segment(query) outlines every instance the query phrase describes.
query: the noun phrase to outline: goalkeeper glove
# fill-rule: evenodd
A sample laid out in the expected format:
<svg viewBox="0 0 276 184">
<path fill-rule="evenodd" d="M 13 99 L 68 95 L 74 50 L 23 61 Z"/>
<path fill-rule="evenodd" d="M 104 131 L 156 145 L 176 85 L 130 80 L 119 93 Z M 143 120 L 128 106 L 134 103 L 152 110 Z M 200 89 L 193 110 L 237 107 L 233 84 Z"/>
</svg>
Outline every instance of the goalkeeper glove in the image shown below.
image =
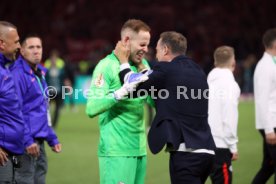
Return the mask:
<svg viewBox="0 0 276 184">
<path fill-rule="evenodd" d="M 116 100 L 121 100 L 125 98 L 130 93 L 136 90 L 137 87 L 140 83 L 145 81 L 148 80 L 148 74 L 136 73 L 130 72 L 128 73 L 127 73 L 125 78 L 124 79 L 124 83 L 122 87 L 114 92 L 114 96 Z"/>
</svg>

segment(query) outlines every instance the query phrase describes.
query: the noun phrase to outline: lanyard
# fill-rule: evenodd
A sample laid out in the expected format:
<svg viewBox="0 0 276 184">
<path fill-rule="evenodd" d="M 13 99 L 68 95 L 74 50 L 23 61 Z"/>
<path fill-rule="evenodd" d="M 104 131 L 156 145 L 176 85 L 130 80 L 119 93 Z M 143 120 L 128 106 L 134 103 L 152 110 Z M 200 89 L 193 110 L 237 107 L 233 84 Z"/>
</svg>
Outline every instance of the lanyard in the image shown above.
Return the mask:
<svg viewBox="0 0 276 184">
<path fill-rule="evenodd" d="M 47 102 L 47 114 L 48 126 L 52 126 L 51 117 L 49 107 L 50 109 L 49 104 L 49 102 L 47 97 L 45 93 L 47 91 L 44 91 L 40 78 L 35 75 L 36 78 L 40 87 L 42 93 L 46 102 Z M 42 76 L 42 79 L 45 80 L 45 78 L 46 77 Z"/>
<path fill-rule="evenodd" d="M 47 99 L 47 95 L 46 97 L 45 92 L 42 85 L 41 81 L 38 76 L 35 75 L 35 76 L 37 80 L 42 93 L 45 99 L 46 101 Z M 45 80 L 44 76 L 41 77 Z"/>
</svg>

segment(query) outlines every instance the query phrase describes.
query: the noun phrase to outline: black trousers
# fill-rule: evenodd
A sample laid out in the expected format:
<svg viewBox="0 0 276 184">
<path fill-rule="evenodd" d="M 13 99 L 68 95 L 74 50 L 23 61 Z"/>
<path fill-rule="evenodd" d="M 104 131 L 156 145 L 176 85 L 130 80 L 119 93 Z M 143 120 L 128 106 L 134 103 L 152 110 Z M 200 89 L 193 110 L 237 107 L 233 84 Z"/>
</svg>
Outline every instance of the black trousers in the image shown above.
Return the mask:
<svg viewBox="0 0 276 184">
<path fill-rule="evenodd" d="M 274 177 L 276 177 L 276 145 L 271 145 L 266 143 L 265 134 L 263 130 L 260 130 L 260 132 L 263 138 L 263 158 L 262 165 L 260 169 L 257 173 L 252 182 L 254 184 L 265 184 L 274 173 Z M 276 184 L 276 178 L 274 178 L 274 184 Z"/>
<path fill-rule="evenodd" d="M 206 180 L 210 172 L 210 168 L 212 168 L 213 163 L 214 159 L 214 155 L 209 154 L 205 153 L 199 153 L 181 152 L 173 151 L 175 152 L 170 152 L 170 171 L 171 183 L 174 184 L 201 184 L 205 183 Z"/>
<path fill-rule="evenodd" d="M 232 182 L 232 164 L 231 160 L 232 158 L 232 154 L 229 149 L 219 148 L 218 147 L 215 151 L 215 162 L 210 175 L 211 180 L 213 184 L 231 184 Z"/>
</svg>

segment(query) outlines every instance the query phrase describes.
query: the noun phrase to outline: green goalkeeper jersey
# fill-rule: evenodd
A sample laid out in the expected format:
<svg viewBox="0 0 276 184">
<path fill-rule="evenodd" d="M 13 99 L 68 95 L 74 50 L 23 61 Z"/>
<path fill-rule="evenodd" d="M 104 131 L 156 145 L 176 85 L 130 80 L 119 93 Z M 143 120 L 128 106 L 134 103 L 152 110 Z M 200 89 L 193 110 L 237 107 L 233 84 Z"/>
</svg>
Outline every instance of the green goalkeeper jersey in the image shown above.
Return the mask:
<svg viewBox="0 0 276 184">
<path fill-rule="evenodd" d="M 145 98 L 126 99 L 117 102 L 112 93 L 114 91 L 121 87 L 120 78 L 119 80 L 120 63 L 114 54 L 112 53 L 107 56 L 98 63 L 93 73 L 91 86 L 89 91 L 86 112 L 90 118 L 99 115 L 99 120 L 100 136 L 98 150 L 98 156 L 141 156 L 146 155 L 146 144 L 145 125 L 143 116 L 144 112 L 144 106 Z M 138 70 L 133 66 L 130 67 L 135 73 Z M 147 60 L 143 60 L 144 65 L 148 66 Z"/>
</svg>

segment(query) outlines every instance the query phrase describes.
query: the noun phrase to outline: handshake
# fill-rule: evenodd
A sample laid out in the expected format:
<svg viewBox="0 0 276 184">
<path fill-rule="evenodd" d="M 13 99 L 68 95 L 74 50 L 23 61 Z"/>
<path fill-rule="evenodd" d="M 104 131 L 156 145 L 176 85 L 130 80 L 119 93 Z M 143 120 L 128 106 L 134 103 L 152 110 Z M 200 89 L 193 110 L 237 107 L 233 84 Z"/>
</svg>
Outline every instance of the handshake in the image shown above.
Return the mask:
<svg viewBox="0 0 276 184">
<path fill-rule="evenodd" d="M 130 72 L 126 74 L 124 78 L 124 82 L 123 86 L 119 89 L 115 91 L 113 93 L 116 100 L 121 100 L 128 96 L 131 92 L 134 92 L 139 84 L 148 80 L 148 75 L 153 71 L 149 70 L 144 73 L 138 73 Z"/>
</svg>

